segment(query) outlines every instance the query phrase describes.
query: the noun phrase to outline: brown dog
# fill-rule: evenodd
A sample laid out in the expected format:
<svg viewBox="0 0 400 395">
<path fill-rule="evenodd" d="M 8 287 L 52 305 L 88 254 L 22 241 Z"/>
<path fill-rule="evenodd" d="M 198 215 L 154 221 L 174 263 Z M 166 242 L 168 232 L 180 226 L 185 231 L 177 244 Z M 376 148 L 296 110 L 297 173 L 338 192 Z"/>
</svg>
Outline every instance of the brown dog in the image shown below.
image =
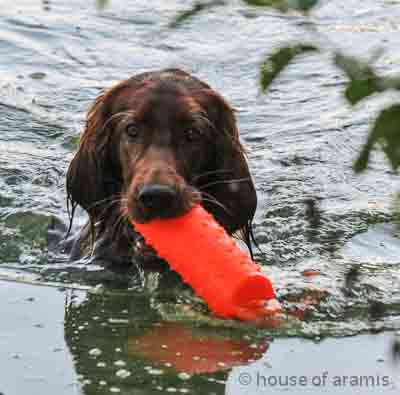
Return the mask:
<svg viewBox="0 0 400 395">
<path fill-rule="evenodd" d="M 79 148 L 68 169 L 67 180 L 68 199 L 72 207 L 72 221 L 74 209 L 79 205 L 87 211 L 90 221 L 81 233 L 73 249 L 72 260 L 85 256 L 85 246 L 91 245 L 93 256 L 107 265 L 131 263 L 133 259 L 146 255 L 140 238 L 132 229 L 129 219 L 144 223 L 154 218 L 175 217 L 187 212 L 194 203 L 200 202 L 230 234 L 239 232 L 250 249 L 251 223 L 257 204 L 256 194 L 239 137 L 233 110 L 226 101 L 206 84 L 185 72 L 176 68 L 140 74 L 118 84 L 99 96 L 88 113 L 86 127 L 81 139 Z"/>
</svg>

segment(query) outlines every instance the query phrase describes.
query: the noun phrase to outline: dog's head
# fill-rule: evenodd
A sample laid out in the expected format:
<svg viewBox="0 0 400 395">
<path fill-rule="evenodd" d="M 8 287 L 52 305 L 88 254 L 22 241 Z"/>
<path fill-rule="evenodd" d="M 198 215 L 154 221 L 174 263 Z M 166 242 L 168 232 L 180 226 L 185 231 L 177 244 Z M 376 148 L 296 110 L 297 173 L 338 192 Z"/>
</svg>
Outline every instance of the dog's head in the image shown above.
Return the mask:
<svg viewBox="0 0 400 395">
<path fill-rule="evenodd" d="M 71 201 L 82 206 L 89 214 L 93 222 L 103 218 L 112 202 L 121 201 L 121 210 L 129 217 L 139 222 L 145 222 L 157 217 L 164 218 L 179 216 L 189 210 L 195 202 L 201 201 L 212 210 L 225 210 L 232 217 L 241 213 L 229 212 L 236 205 L 229 202 L 239 197 L 240 191 L 249 190 L 254 191 L 240 142 L 233 110 L 222 97 L 205 84 L 183 72 L 177 70 L 140 76 L 124 81 L 105 92 L 97 99 L 88 114 L 86 127 L 81 139 L 80 146 L 70 165 L 67 176 L 67 190 Z M 249 202 L 255 203 L 252 196 Z"/>
</svg>

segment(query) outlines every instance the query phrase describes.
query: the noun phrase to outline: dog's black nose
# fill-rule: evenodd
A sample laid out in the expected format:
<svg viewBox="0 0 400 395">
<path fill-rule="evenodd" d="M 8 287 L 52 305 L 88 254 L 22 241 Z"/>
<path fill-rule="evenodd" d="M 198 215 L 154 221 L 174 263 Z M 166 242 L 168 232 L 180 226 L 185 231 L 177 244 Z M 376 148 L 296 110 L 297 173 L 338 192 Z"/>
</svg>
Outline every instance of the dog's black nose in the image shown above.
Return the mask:
<svg viewBox="0 0 400 395">
<path fill-rule="evenodd" d="M 177 197 L 177 192 L 174 188 L 164 185 L 154 184 L 152 185 L 146 185 L 139 191 L 137 199 L 139 204 L 143 209 L 148 210 L 151 216 L 164 215 L 174 204 L 174 202 Z"/>
</svg>

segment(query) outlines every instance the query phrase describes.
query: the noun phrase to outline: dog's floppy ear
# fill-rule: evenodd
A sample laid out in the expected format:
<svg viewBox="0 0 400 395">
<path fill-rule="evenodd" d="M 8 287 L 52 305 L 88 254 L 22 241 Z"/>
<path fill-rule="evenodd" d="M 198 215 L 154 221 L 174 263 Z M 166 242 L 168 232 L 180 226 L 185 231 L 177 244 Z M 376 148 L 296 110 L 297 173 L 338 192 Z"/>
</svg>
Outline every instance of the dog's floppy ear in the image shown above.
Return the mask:
<svg viewBox="0 0 400 395">
<path fill-rule="evenodd" d="M 217 220 L 231 233 L 240 230 L 246 233 L 245 237 L 248 238 L 249 227 L 257 206 L 257 196 L 249 170 L 243 147 L 239 139 L 239 133 L 236 122 L 234 111 L 224 98 L 211 89 L 202 89 L 196 96 L 206 113 L 215 130 L 216 136 L 216 145 L 215 172 L 202 189 L 213 196 L 226 209 L 214 204 L 205 204 L 206 208 L 213 213 Z"/>
<path fill-rule="evenodd" d="M 114 174 L 110 160 L 108 147 L 111 131 L 109 119 L 109 103 L 111 98 L 114 94 L 115 88 L 100 95 L 96 100 L 88 112 L 87 117 L 86 126 L 80 140 L 79 148 L 71 162 L 67 174 L 67 180 L 66 184 L 68 200 L 72 203 L 72 207 L 79 205 L 87 211 L 93 221 L 100 218 L 104 205 L 107 204 L 107 199 L 116 192 L 114 182 L 116 178 Z"/>
</svg>

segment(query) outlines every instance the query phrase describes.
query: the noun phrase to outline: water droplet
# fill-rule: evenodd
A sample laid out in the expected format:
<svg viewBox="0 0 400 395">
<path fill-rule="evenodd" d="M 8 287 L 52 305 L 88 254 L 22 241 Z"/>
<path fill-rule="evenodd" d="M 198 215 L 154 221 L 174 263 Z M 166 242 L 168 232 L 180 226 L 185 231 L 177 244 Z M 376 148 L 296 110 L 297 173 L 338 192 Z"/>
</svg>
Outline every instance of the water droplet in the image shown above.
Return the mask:
<svg viewBox="0 0 400 395">
<path fill-rule="evenodd" d="M 131 372 L 127 371 L 129 370 L 123 369 L 121 369 L 116 372 L 116 376 L 120 377 L 120 378 L 124 379 L 130 376 L 131 376 Z"/>
<path fill-rule="evenodd" d="M 164 371 L 161 369 L 150 369 L 148 370 L 149 374 L 154 375 L 160 375 L 164 374 Z"/>
<path fill-rule="evenodd" d="M 176 376 L 182 380 L 189 380 L 191 377 L 191 375 L 185 372 L 181 372 L 183 373 L 180 373 Z"/>
<path fill-rule="evenodd" d="M 99 349 L 97 348 L 93 348 L 95 349 L 91 349 L 89 352 L 89 355 L 93 356 L 97 357 L 95 356 L 100 356 L 102 353 L 103 352 Z"/>
</svg>

